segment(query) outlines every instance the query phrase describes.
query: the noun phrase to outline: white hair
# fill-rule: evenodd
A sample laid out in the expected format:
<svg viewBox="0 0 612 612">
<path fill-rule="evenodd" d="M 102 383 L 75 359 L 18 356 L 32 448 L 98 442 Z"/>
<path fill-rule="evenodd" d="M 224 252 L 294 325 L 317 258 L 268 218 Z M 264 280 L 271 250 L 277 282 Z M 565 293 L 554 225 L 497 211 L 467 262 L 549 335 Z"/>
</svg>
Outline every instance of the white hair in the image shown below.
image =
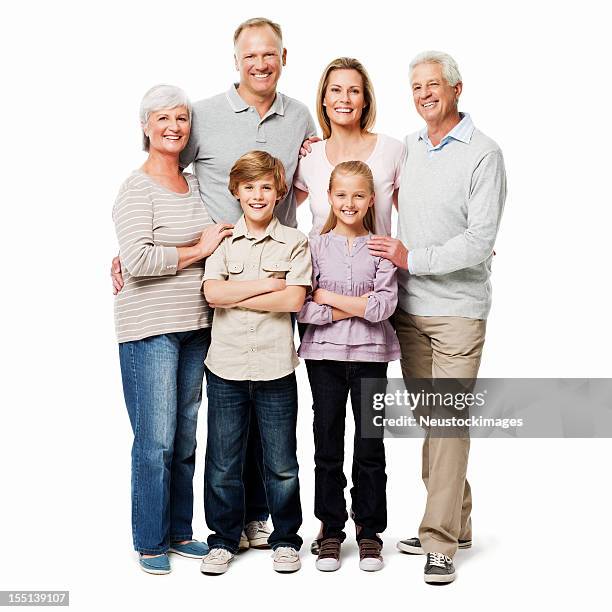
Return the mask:
<svg viewBox="0 0 612 612">
<path fill-rule="evenodd" d="M 191 122 L 192 104 L 183 90 L 175 86 L 165 84 L 161 84 L 153 87 L 146 92 L 142 100 L 140 107 L 140 121 L 143 128 L 148 121 L 150 114 L 165 109 L 172 109 L 181 106 L 186 106 L 189 118 Z M 148 152 L 150 143 L 148 136 L 145 135 L 143 130 L 143 149 Z"/>
<path fill-rule="evenodd" d="M 418 65 L 425 63 L 436 63 L 442 65 L 443 75 L 450 86 L 455 86 L 457 83 L 462 82 L 462 79 L 457 62 L 448 54 L 443 52 L 430 50 L 421 53 L 414 57 L 409 66 L 410 76 L 411 80 L 414 68 Z"/>
</svg>

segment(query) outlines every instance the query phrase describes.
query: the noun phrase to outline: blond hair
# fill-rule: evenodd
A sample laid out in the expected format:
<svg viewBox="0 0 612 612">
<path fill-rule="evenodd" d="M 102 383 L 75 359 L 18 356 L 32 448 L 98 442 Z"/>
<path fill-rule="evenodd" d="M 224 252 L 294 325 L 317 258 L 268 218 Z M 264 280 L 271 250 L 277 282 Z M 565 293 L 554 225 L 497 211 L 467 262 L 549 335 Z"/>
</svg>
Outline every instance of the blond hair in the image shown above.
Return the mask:
<svg viewBox="0 0 612 612">
<path fill-rule="evenodd" d="M 244 29 L 252 27 L 260 27 L 269 26 L 273 31 L 279 40 L 281 49 L 283 48 L 282 33 L 281 26 L 267 18 L 258 17 L 249 19 L 241 23 L 235 30 L 233 39 L 234 43 L 234 47 L 236 46 L 238 39 Z"/>
<path fill-rule="evenodd" d="M 228 189 L 237 198 L 238 188 L 240 183 L 258 180 L 268 175 L 272 175 L 275 188 L 276 188 L 278 201 L 283 199 L 288 192 L 288 188 L 286 183 L 284 166 L 280 160 L 263 151 L 255 150 L 247 153 L 242 156 L 235 162 L 230 171 Z"/>
<path fill-rule="evenodd" d="M 326 91 L 329 82 L 330 74 L 335 70 L 355 70 L 361 75 L 363 82 L 365 105 L 360 120 L 360 125 L 362 132 L 368 132 L 373 128 L 376 118 L 376 101 L 373 86 L 365 68 L 357 59 L 346 57 L 341 57 L 333 60 L 326 67 L 320 79 L 317 93 L 316 108 L 318 121 L 323 133 L 323 139 L 328 139 L 331 135 L 331 123 L 323 104 Z"/>
<path fill-rule="evenodd" d="M 366 180 L 370 194 L 374 194 L 374 181 L 372 172 L 369 166 L 365 163 L 361 161 L 344 161 L 335 166 L 330 176 L 328 191 L 332 192 L 333 184 L 338 175 L 349 176 L 360 176 Z M 375 228 L 375 204 L 373 203 L 368 209 L 364 217 L 363 222 L 364 228 L 371 233 L 376 233 Z M 320 232 L 321 235 L 325 234 L 332 230 L 337 225 L 337 219 L 332 207 L 323 227 Z"/>
</svg>

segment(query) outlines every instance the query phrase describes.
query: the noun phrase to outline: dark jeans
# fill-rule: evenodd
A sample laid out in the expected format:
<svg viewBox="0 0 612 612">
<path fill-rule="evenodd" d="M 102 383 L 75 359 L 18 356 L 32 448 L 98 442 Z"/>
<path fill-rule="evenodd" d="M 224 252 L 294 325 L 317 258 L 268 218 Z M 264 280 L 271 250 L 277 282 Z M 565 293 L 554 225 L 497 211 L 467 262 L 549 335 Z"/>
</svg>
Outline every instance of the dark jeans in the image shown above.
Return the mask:
<svg viewBox="0 0 612 612">
<path fill-rule="evenodd" d="M 264 481 L 263 452 L 258 424 L 253 405 L 251 408 L 251 413 L 249 419 L 249 429 L 243 477 L 243 482 L 245 490 L 245 525 L 252 521 L 267 521 L 269 513 Z"/>
<path fill-rule="evenodd" d="M 345 537 L 344 528 L 347 518 L 344 490 L 347 482 L 343 472 L 346 404 L 349 393 L 355 422 L 351 497 L 355 523 L 362 527 L 358 539 L 364 538 L 379 539 L 376 534 L 385 530 L 387 521 L 385 455 L 383 440 L 379 438 L 361 438 L 361 378 L 379 378 L 382 391 L 386 385 L 387 363 L 371 362 L 346 362 L 322 360 L 305 360 L 313 398 L 315 454 L 315 515 L 323 522 L 323 537 L 337 537 L 343 541 Z"/>
<path fill-rule="evenodd" d="M 249 430 L 244 470 L 242 476 L 245 492 L 245 525 L 252 521 L 268 521 L 269 513 L 264 483 L 263 466 L 263 454 L 259 430 L 253 407 L 251 405 L 251 413 L 249 417 Z M 206 378 L 208 378 L 210 371 L 205 367 Z"/>
<path fill-rule="evenodd" d="M 192 539 L 193 481 L 195 462 L 197 414 L 201 402 L 204 362 L 210 342 L 210 328 L 191 331 L 163 334 L 119 344 L 119 350 L 124 396 L 133 432 L 131 485 L 132 499 L 132 529 L 134 549 L 144 554 L 158 554 L 166 552 L 171 542 Z"/>
<path fill-rule="evenodd" d="M 302 521 L 296 451 L 297 389 L 295 373 L 272 381 L 235 381 L 223 379 L 209 371 L 207 377 L 208 411 L 208 433 L 205 472 L 205 513 L 208 526 L 213 533 L 208 538 L 208 546 L 225 548 L 233 553 L 237 552 L 240 537 L 245 521 L 245 491 L 243 476 L 247 463 L 247 444 L 251 415 L 257 424 L 260 435 L 266 496 L 274 527 L 268 541 L 271 547 L 290 546 L 299 550 L 303 541 L 297 533 Z"/>
</svg>

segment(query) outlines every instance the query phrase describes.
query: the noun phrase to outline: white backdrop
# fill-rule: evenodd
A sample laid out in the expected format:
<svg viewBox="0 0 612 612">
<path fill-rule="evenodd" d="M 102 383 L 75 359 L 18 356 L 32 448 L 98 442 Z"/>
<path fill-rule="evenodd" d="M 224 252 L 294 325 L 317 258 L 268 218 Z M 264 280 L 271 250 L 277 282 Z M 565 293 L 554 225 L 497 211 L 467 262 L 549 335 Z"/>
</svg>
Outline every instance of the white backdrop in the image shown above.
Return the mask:
<svg viewBox="0 0 612 612">
<path fill-rule="evenodd" d="M 266 552 L 253 551 L 241 556 L 226 576 L 215 579 L 201 575 L 196 561 L 174 558 L 172 575 L 157 578 L 140 572 L 131 548 L 129 497 L 130 430 L 121 390 L 108 269 L 117 247 L 110 213 L 119 183 L 144 160 L 136 112 L 143 92 L 157 82 L 180 84 L 196 100 L 225 90 L 234 78 L 232 35 L 237 23 L 263 14 L 282 24 L 289 56 L 279 89 L 313 107 L 316 86 L 324 65 L 338 55 L 356 56 L 367 66 L 375 86 L 379 110 L 377 130 L 399 138 L 422 126 L 411 101 L 407 69 L 412 55 L 429 48 L 445 50 L 457 58 L 465 81 L 460 109 L 470 112 L 477 126 L 501 144 L 507 164 L 509 194 L 496 249 L 493 279 L 494 299 L 480 375 L 494 377 L 610 377 L 610 164 L 611 48 L 607 20 L 599 2 L 469 2 L 401 3 L 388 0 L 342 2 L 163 2 L 23 2 L 4 9 L 1 48 L 3 68 L 2 120 L 3 216 L 3 370 L 0 534 L 5 547 L 0 556 L 0 589 L 69 589 L 74 610 L 108 610 L 111 606 L 194 610 L 213 605 L 262 609 L 281 605 L 301 610 L 317 606 L 390 609 L 434 603 L 462 608 L 509 610 L 536 600 L 559 610 L 609 599 L 610 440 L 474 440 L 469 472 L 474 494 L 474 549 L 456 555 L 458 580 L 446 588 L 426 587 L 422 579 L 423 559 L 399 555 L 394 541 L 415 535 L 423 508 L 419 442 L 395 439 L 388 443 L 389 527 L 384 535 L 386 568 L 373 576 L 358 571 L 356 545 L 347 543 L 343 567 L 333 576 L 317 572 L 305 545 L 302 571 L 292 576 L 275 575 Z M 303 364 L 297 369 L 300 388 L 299 446 L 305 542 L 315 535 L 310 397 Z M 205 430 L 205 403 L 200 419 L 195 521 L 195 536 L 206 537 L 201 494 Z M 310 228 L 306 207 L 299 212 L 301 229 Z"/>
</svg>

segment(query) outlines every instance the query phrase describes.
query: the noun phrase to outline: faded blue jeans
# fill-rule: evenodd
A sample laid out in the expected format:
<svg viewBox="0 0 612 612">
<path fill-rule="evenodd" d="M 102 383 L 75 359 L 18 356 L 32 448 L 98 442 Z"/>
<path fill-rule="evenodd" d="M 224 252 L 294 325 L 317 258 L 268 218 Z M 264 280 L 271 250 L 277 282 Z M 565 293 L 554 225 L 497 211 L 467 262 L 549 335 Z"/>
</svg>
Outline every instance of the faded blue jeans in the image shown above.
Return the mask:
<svg viewBox="0 0 612 612">
<path fill-rule="evenodd" d="M 263 470 L 267 499 L 274 529 L 268 540 L 270 547 L 289 546 L 299 550 L 303 541 L 297 533 L 302 523 L 296 450 L 297 398 L 297 386 L 294 372 L 279 379 L 264 381 L 238 381 L 223 379 L 208 370 L 207 377 L 208 415 L 208 433 L 205 468 L 205 494 L 204 499 L 206 522 L 213 533 L 208 538 L 209 548 L 222 547 L 236 554 L 245 519 L 245 494 L 243 475 L 246 465 L 250 418 L 256 419 L 259 430 L 263 455 Z"/>
<path fill-rule="evenodd" d="M 118 344 L 125 400 L 134 436 L 132 451 L 132 529 L 134 548 L 141 553 L 154 555 L 166 552 L 172 542 L 192 539 L 193 483 L 195 464 L 197 415 L 201 401 L 205 359 L 210 343 L 210 328 L 191 331 L 164 334 Z"/>
</svg>

